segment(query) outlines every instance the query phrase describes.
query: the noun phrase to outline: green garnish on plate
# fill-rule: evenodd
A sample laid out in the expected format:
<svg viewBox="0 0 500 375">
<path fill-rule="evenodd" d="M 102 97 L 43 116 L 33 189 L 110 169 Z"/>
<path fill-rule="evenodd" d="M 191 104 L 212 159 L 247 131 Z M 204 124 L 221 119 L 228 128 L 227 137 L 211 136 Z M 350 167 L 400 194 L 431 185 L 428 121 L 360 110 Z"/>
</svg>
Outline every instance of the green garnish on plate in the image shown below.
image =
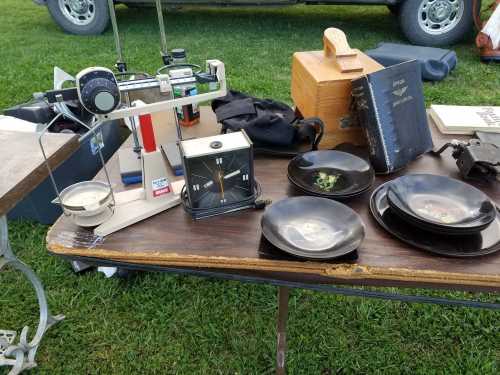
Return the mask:
<svg viewBox="0 0 500 375">
<path fill-rule="evenodd" d="M 318 186 L 322 191 L 326 191 L 329 192 L 333 190 L 338 181 L 341 175 L 337 174 L 329 174 L 325 172 L 319 172 L 315 179 L 314 185 Z"/>
</svg>

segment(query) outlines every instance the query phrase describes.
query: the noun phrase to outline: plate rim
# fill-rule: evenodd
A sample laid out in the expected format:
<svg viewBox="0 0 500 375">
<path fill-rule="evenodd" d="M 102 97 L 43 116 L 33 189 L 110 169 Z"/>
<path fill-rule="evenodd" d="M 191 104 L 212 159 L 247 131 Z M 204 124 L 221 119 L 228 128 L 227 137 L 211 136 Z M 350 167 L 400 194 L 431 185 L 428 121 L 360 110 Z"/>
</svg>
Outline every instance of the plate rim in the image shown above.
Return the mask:
<svg viewBox="0 0 500 375">
<path fill-rule="evenodd" d="M 332 256 L 316 255 L 318 256 L 311 255 L 306 251 L 297 251 L 286 245 L 287 249 L 284 249 L 280 244 L 279 246 L 268 237 L 275 237 L 273 236 L 269 236 L 269 233 L 266 234 L 267 228 L 263 224 L 264 219 L 267 212 L 267 208 L 261 218 L 261 232 L 265 239 L 270 242 L 273 246 L 282 251 L 290 255 L 307 260 L 331 260 L 339 258 L 349 254 L 355 251 L 359 248 L 366 237 L 366 227 L 361 217 L 358 213 L 348 206 L 342 203 L 328 199 L 323 197 L 303 196 L 297 196 L 293 197 L 288 197 L 280 200 L 275 203 L 278 203 L 286 200 L 306 198 L 319 199 L 324 199 L 330 202 L 335 204 L 342 205 L 347 208 L 351 210 L 355 215 L 359 222 L 362 230 L 362 236 L 357 246 L 349 246 L 348 249 L 342 252 L 338 252 L 338 249 L 336 255 Z M 332 253 L 334 251 L 329 249 L 328 253 Z"/>
<path fill-rule="evenodd" d="M 314 150 L 312 151 L 304 152 L 303 154 L 299 154 L 292 159 L 288 162 L 287 171 L 288 180 L 292 179 L 294 184 L 301 187 L 305 191 L 314 193 L 315 194 L 324 194 L 330 196 L 344 196 L 352 194 L 357 194 L 358 191 L 354 191 L 351 193 L 346 194 L 326 193 L 314 192 L 300 184 L 295 180 L 290 172 L 290 166 L 297 160 L 304 157 L 305 155 L 315 153 L 330 152 L 343 154 L 353 158 L 358 159 L 365 163 L 369 168 L 370 173 L 371 171 L 371 178 L 369 183 L 359 191 L 363 190 L 370 188 L 374 184 L 375 180 L 375 171 L 369 161 L 358 156 L 345 151 L 331 150 Z"/>
<path fill-rule="evenodd" d="M 473 234 L 478 233 L 485 229 L 494 221 L 496 217 L 489 222 L 478 225 L 474 227 L 468 227 L 464 226 L 460 227 L 443 226 L 435 225 L 434 224 L 408 214 L 404 211 L 400 210 L 392 205 L 389 196 L 389 190 L 388 188 L 387 199 L 388 205 L 390 206 L 395 215 L 399 217 L 403 220 L 410 224 L 418 225 L 422 225 L 425 230 L 435 233 L 444 232 L 451 235 L 462 235 Z"/>
<path fill-rule="evenodd" d="M 439 223 L 431 221 L 426 220 L 422 217 L 410 210 L 406 210 L 399 206 L 394 202 L 393 202 L 398 208 L 392 208 L 396 211 L 399 211 L 411 217 L 420 222 L 424 222 L 430 226 L 436 227 L 436 230 L 442 229 L 447 230 L 451 229 L 451 230 L 455 229 L 459 230 L 462 228 L 469 229 L 480 228 L 484 226 L 488 226 L 490 224 L 496 219 L 496 214 L 489 222 L 485 223 L 471 227 L 462 225 L 460 226 L 455 225 L 451 225 L 444 223 Z M 408 175 L 400 176 L 388 182 L 387 191 L 388 189 L 387 197 L 390 191 L 401 203 L 401 200 L 396 193 L 391 187 L 397 181 L 403 178 L 414 176 L 425 176 L 442 177 L 460 183 L 469 188 L 473 189 L 477 191 L 481 194 L 495 207 L 495 204 L 488 195 L 483 192 L 479 189 L 471 185 L 459 180 L 454 179 L 449 177 L 431 174 L 410 174 Z M 391 199 L 387 198 L 389 205 L 393 206 L 390 204 Z M 477 222 L 478 218 L 474 221 Z"/>
<path fill-rule="evenodd" d="M 330 196 L 339 197 L 355 195 L 360 194 L 371 187 L 372 187 L 375 181 L 376 175 L 372 165 L 366 160 L 358 156 L 344 151 L 332 150 L 315 150 L 300 154 L 299 154 L 290 160 L 287 167 L 287 176 L 289 180 L 295 185 L 299 187 L 306 192 L 309 192 L 315 194 L 319 194 L 330 197 Z M 303 158 L 305 155 L 313 153 L 319 153 L 321 152 L 328 152 L 339 153 L 347 155 L 350 157 L 361 160 L 363 162 L 368 166 L 371 173 L 371 178 L 369 183 L 365 186 L 348 194 L 328 193 L 323 193 L 312 191 L 296 181 L 293 176 L 290 172 L 290 167 L 294 161 L 300 158 Z"/>
<path fill-rule="evenodd" d="M 388 181 L 375 188 L 370 197 L 369 206 L 371 215 L 380 226 L 387 232 L 395 238 L 419 250 L 432 254 L 450 258 L 471 258 L 489 255 L 500 251 L 500 237 L 495 244 L 487 249 L 481 250 L 474 253 L 449 253 L 432 250 L 427 247 L 420 246 L 414 242 L 408 240 L 397 234 L 385 223 L 375 207 L 375 198 L 378 193 L 392 181 Z M 500 213 L 496 204 L 497 210 L 497 216 L 494 220 L 500 220 Z"/>
<path fill-rule="evenodd" d="M 354 198 L 363 194 L 367 192 L 372 188 L 373 184 L 370 185 L 366 187 L 366 188 L 355 193 L 350 194 L 346 195 L 327 195 L 310 191 L 302 187 L 289 178 L 289 182 L 293 185 L 292 186 L 296 188 L 308 196 L 326 198 L 324 199 L 336 200 L 334 199 L 342 200 L 347 199 Z"/>
</svg>

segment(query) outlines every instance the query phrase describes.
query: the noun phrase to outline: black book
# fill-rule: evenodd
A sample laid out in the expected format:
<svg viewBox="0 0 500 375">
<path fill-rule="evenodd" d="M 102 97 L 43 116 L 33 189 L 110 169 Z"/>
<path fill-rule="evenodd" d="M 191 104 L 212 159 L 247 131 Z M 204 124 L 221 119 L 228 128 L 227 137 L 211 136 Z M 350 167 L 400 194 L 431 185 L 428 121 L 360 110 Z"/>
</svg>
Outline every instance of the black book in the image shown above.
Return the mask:
<svg viewBox="0 0 500 375">
<path fill-rule="evenodd" d="M 429 151 L 433 148 L 432 138 L 428 125 L 421 78 L 420 64 L 414 60 L 392 66 L 356 79 L 352 83 L 352 92 L 359 121 L 366 134 L 370 150 L 370 160 L 376 172 L 381 173 L 391 173 L 404 167 L 419 156 Z"/>
</svg>

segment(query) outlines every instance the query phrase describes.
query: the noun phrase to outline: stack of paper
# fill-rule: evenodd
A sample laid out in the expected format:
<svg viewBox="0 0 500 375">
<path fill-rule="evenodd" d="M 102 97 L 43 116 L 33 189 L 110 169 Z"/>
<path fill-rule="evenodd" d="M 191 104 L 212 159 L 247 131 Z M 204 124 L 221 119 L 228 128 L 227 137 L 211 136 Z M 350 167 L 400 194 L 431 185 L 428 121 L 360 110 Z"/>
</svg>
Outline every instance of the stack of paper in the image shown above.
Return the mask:
<svg viewBox="0 0 500 375">
<path fill-rule="evenodd" d="M 500 107 L 484 106 L 459 106 L 437 105 L 431 105 L 429 112 L 431 118 L 439 129 L 444 134 L 458 134 L 471 135 L 476 131 L 500 133 Z"/>
</svg>

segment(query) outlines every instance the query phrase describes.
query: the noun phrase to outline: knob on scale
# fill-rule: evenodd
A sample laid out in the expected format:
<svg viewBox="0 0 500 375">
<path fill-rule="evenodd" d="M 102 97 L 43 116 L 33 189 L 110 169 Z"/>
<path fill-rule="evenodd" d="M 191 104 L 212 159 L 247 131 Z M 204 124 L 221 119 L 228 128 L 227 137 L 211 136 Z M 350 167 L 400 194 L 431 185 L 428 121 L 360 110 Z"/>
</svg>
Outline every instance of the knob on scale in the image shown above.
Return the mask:
<svg viewBox="0 0 500 375">
<path fill-rule="evenodd" d="M 119 106 L 121 98 L 117 80 L 112 71 L 106 68 L 92 67 L 82 71 L 77 75 L 76 80 L 78 95 L 80 102 L 88 112 L 95 114 L 106 114 L 111 112 Z"/>
</svg>

